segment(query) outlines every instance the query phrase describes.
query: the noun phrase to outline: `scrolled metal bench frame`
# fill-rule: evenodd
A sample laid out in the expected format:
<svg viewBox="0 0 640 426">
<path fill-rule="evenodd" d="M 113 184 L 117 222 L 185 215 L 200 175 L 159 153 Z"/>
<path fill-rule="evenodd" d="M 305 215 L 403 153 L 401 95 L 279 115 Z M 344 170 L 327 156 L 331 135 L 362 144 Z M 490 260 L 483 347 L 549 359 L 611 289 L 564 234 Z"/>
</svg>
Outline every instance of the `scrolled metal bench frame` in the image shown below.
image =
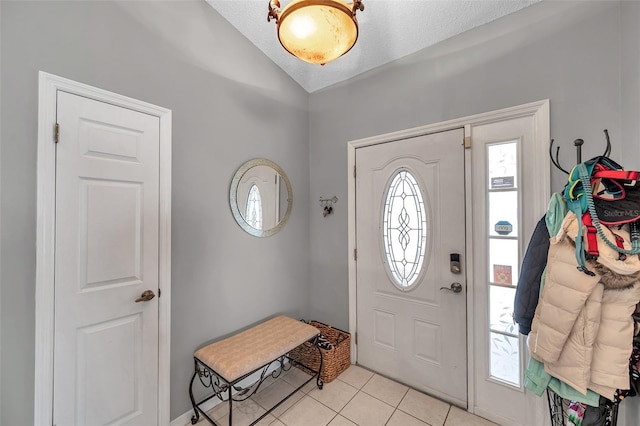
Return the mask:
<svg viewBox="0 0 640 426">
<path fill-rule="evenodd" d="M 305 381 L 285 397 L 278 402 L 249 425 L 251 426 L 256 424 L 315 378 L 318 389 L 323 389 L 323 381 L 319 378 L 323 363 L 321 351 L 318 342 L 319 334 L 308 341 L 320 352 L 320 365 L 317 371 L 306 365 L 289 357 L 288 352 L 294 348 L 289 348 L 286 353 L 271 361 L 232 381 L 227 380 L 196 357 L 194 357 L 194 371 L 189 388 L 189 394 L 193 408 L 194 414 L 191 419 L 191 424 L 196 424 L 199 420 L 201 415 L 213 425 L 219 426 L 200 406 L 215 397 L 223 401 L 228 400 L 229 406 L 229 420 L 228 425 L 232 426 L 233 403 L 247 400 L 259 390 L 263 382 L 270 377 L 276 379 L 284 372 L 288 371 L 295 365 L 299 365 L 312 374 L 309 379 Z M 211 388 L 212 394 L 197 402 L 193 393 L 193 387 L 196 377 L 205 388 Z M 257 381 L 246 387 L 242 387 L 238 383 L 260 371 L 260 377 Z M 273 366 L 277 367 L 268 373 Z"/>
</svg>

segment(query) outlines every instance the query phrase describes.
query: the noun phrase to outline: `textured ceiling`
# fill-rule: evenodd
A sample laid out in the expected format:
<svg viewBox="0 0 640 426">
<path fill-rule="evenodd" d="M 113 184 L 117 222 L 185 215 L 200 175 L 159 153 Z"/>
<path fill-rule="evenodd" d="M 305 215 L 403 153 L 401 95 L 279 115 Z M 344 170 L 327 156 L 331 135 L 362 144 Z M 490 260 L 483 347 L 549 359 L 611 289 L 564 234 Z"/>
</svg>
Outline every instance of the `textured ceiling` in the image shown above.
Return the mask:
<svg viewBox="0 0 640 426">
<path fill-rule="evenodd" d="M 357 43 L 346 55 L 323 66 L 309 64 L 294 57 L 284 50 L 277 39 L 275 21 L 267 22 L 268 0 L 206 0 L 209 4 L 303 87 L 309 93 L 350 78 L 394 60 L 430 46 L 461 33 L 527 7 L 542 0 L 363 0 L 366 10 L 357 14 L 360 31 Z M 282 9 L 288 4 L 289 0 L 281 0 Z"/>
</svg>

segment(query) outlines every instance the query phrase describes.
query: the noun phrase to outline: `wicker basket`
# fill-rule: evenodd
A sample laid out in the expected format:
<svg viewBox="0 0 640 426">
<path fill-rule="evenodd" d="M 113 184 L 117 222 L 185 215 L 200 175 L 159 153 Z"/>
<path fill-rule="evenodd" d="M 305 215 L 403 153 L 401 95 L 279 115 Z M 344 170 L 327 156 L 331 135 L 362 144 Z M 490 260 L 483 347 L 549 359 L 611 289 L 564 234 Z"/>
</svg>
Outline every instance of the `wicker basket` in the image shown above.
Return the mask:
<svg viewBox="0 0 640 426">
<path fill-rule="evenodd" d="M 333 347 L 329 350 L 321 349 L 323 363 L 320 378 L 325 383 L 331 382 L 350 366 L 350 342 L 351 338 L 350 334 L 346 332 L 316 321 L 310 321 L 309 324 L 315 327 L 329 340 Z M 290 358 L 303 364 L 317 371 L 320 365 L 320 354 L 317 348 L 308 341 L 294 349 L 289 354 Z M 299 368 L 308 373 L 310 372 L 300 365 L 294 364 Z"/>
</svg>

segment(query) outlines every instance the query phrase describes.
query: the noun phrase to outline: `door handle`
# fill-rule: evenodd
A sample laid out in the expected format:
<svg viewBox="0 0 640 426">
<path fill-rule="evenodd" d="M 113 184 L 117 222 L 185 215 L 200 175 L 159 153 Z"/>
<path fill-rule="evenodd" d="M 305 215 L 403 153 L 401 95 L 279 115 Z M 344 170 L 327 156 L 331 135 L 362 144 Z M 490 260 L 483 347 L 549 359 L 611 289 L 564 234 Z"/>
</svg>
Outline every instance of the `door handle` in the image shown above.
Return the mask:
<svg viewBox="0 0 640 426">
<path fill-rule="evenodd" d="M 155 296 L 154 292 L 151 290 L 145 290 L 141 295 L 141 296 L 134 301 L 137 303 L 142 302 L 146 302 L 152 300 Z"/>
<path fill-rule="evenodd" d="M 462 285 L 458 282 L 453 282 L 450 287 L 440 287 L 440 290 L 445 290 L 450 291 L 454 293 L 458 293 L 462 292 Z"/>
</svg>

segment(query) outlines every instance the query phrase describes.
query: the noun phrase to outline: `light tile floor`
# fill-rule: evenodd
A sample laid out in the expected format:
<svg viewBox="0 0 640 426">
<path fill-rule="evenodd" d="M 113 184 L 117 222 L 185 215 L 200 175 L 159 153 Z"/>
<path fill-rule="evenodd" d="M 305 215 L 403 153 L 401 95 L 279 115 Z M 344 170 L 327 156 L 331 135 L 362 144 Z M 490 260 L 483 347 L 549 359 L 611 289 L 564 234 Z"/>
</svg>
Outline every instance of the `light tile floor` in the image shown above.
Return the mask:
<svg viewBox="0 0 640 426">
<path fill-rule="evenodd" d="M 495 424 L 465 411 L 353 364 L 335 380 L 325 384 L 322 390 L 317 389 L 314 379 L 257 424 L 261 426 L 470 426 L 490 426 Z M 276 380 L 264 383 L 265 387 L 250 399 L 234 406 L 233 417 L 233 426 L 246 426 L 264 413 L 269 408 L 310 377 L 298 369 L 293 368 Z M 222 402 L 207 413 L 217 422 L 226 426 L 228 422 L 228 404 Z M 198 425 L 203 426 L 207 424 L 206 420 L 201 420 Z"/>
</svg>

